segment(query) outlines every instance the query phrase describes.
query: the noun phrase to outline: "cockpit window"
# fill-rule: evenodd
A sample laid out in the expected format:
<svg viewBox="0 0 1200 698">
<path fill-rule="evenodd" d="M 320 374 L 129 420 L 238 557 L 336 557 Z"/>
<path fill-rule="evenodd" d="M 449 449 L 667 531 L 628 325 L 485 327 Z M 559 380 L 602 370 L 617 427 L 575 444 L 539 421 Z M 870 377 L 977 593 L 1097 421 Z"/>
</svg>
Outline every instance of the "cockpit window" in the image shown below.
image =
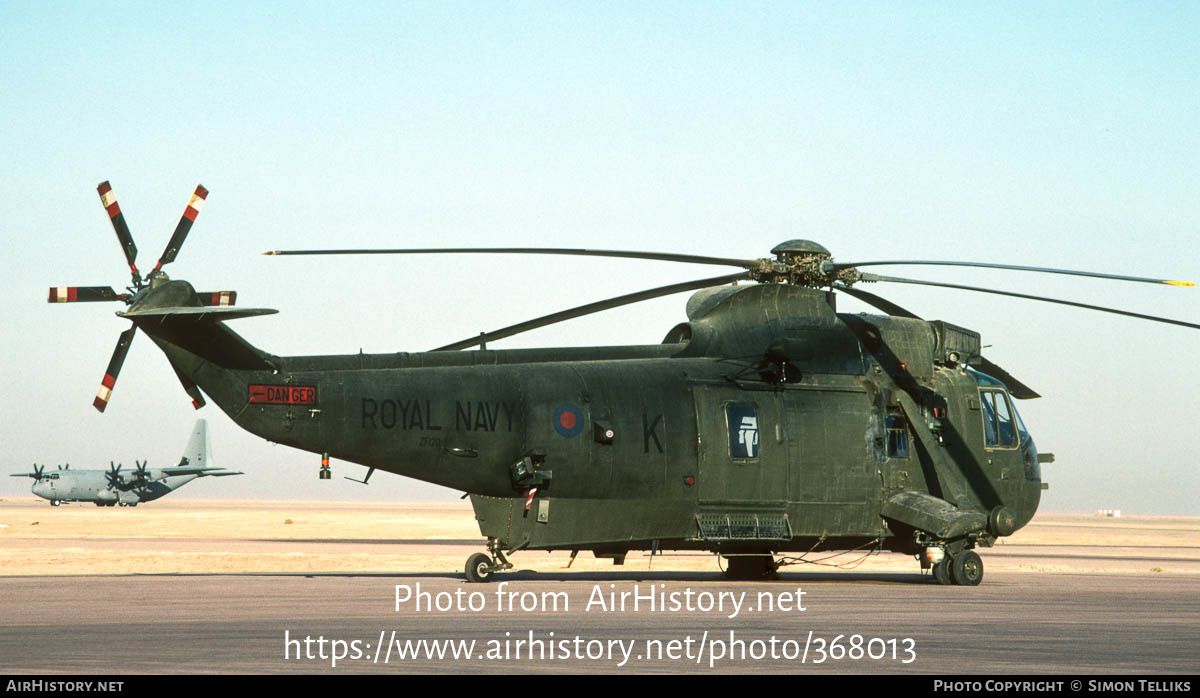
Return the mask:
<svg viewBox="0 0 1200 698">
<path fill-rule="evenodd" d="M 985 446 L 997 448 L 1015 448 L 1018 444 L 1018 436 L 1017 421 L 1012 410 L 1005 393 L 997 390 L 980 390 L 985 442 Z"/>
</svg>

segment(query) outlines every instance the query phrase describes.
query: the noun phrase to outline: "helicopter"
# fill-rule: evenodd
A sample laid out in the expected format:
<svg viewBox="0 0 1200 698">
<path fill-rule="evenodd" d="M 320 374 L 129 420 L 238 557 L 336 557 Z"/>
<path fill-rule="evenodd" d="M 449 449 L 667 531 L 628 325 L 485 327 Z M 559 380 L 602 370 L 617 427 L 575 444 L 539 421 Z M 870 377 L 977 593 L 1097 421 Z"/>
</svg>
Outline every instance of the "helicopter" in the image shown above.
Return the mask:
<svg viewBox="0 0 1200 698">
<path fill-rule="evenodd" d="M 469 556 L 463 569 L 468 582 L 484 582 L 513 567 L 508 555 L 535 550 L 589 551 L 620 566 L 630 551 L 703 550 L 719 554 L 731 579 L 773 577 L 781 566 L 827 550 L 910 554 L 937 584 L 979 585 L 984 573 L 978 552 L 1030 522 L 1046 487 L 1040 470 L 1054 455 L 1039 452 L 1015 402 L 1039 395 L 983 355 L 980 333 L 945 321 L 927 321 L 860 286 L 880 282 L 924 285 L 1026 298 L 1198 329 L 1200 324 L 1036 295 L 867 273 L 862 267 L 890 265 L 966 266 L 1084 276 L 1129 282 L 1191 286 L 1190 282 L 1028 266 L 934 260 L 835 262 L 826 247 L 807 239 L 782 242 L 765 258 L 738 259 L 673 253 L 559 248 L 474 248 L 275 250 L 266 255 L 435 254 L 552 254 L 644 259 L 740 268 L 735 273 L 653 288 L 568 309 L 422 352 L 281 357 L 253 346 L 227 326 L 227 321 L 276 313 L 274 309 L 237 307 L 235 292 L 203 292 L 161 270 L 175 258 L 209 192 L 198 186 L 162 256 L 144 279 L 136 267 L 136 248 L 108 181 L 97 187 L 133 277 L 124 294 L 107 287 L 52 287 L 49 302 L 122 301 L 132 326 L 121 334 L 93 405 L 104 412 L 133 336 L 139 328 L 163 351 L 196 410 L 209 398 L 242 428 L 264 439 L 321 455 L 320 477 L 328 480 L 330 456 L 379 470 L 457 489 L 469 495 L 487 550 Z M 486 348 L 491 341 L 604 310 L 690 290 L 685 320 L 668 331 L 660 344 L 499 350 Z M 881 315 L 837 312 L 839 293 L 881 310 Z"/>
</svg>

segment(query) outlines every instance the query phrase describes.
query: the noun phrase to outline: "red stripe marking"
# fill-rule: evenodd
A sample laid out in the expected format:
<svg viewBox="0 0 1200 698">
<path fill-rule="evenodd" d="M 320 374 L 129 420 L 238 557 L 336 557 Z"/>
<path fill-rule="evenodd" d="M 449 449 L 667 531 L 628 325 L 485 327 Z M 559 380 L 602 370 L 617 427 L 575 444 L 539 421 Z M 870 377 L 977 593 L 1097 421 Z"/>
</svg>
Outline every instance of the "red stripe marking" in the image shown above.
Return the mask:
<svg viewBox="0 0 1200 698">
<path fill-rule="evenodd" d="M 77 287 L 68 287 L 67 292 L 67 298 L 68 302 L 75 302 L 77 299 Z"/>
<path fill-rule="evenodd" d="M 201 406 L 198 401 L 197 401 L 193 399 L 192 402 L 193 407 L 197 410 L 201 408 Z"/>
<path fill-rule="evenodd" d="M 57 289 L 53 287 L 49 288 L 49 295 L 48 302 L 55 302 L 57 297 Z"/>
<path fill-rule="evenodd" d="M 111 391 L 115 383 L 115 377 L 109 374 L 105 374 L 104 378 L 102 380 L 102 386 L 106 387 Z"/>
<path fill-rule="evenodd" d="M 108 213 L 111 219 L 121 214 L 118 203 L 115 201 L 105 208 Z"/>
<path fill-rule="evenodd" d="M 106 406 L 106 401 L 102 400 L 98 397 L 94 401 L 93 405 L 97 409 L 102 412 L 103 412 Z"/>
<path fill-rule="evenodd" d="M 195 191 L 195 195 L 199 196 L 202 199 L 206 199 L 208 193 L 208 190 L 201 185 L 198 185 Z"/>
<path fill-rule="evenodd" d="M 183 217 L 189 220 L 194 222 L 197 215 L 198 215 L 198 211 L 194 208 L 189 205 L 184 210 Z"/>
<path fill-rule="evenodd" d="M 109 182 L 105 181 L 98 186 L 98 192 L 102 195 L 110 191 L 111 191 L 111 186 Z"/>
</svg>

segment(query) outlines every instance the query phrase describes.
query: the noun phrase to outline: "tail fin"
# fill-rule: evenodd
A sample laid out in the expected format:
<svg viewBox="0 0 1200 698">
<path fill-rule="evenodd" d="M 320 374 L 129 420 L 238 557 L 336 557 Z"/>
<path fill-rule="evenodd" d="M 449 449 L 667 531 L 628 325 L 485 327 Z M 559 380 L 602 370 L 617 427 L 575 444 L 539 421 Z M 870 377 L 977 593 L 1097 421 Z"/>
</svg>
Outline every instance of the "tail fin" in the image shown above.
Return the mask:
<svg viewBox="0 0 1200 698">
<path fill-rule="evenodd" d="M 210 445 L 207 430 L 207 423 L 205 419 L 198 419 L 194 426 L 183 456 L 179 465 L 195 467 L 210 467 L 209 459 Z"/>
</svg>

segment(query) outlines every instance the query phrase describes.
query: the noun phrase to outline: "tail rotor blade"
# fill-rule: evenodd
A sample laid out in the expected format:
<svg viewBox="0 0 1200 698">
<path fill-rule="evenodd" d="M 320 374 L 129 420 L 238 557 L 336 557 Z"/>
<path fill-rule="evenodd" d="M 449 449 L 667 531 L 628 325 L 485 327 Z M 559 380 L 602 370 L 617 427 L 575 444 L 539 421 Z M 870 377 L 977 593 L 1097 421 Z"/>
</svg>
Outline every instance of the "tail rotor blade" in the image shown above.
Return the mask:
<svg viewBox="0 0 1200 698">
<path fill-rule="evenodd" d="M 125 299 L 125 294 L 119 294 L 110 287 L 93 286 L 95 287 L 50 287 L 49 292 L 48 303 L 84 302 L 117 301 Z"/>
<path fill-rule="evenodd" d="M 136 325 L 121 334 L 93 404 L 98 411 L 104 412 L 113 390 L 115 383 L 125 359 L 136 331 Z"/>
<path fill-rule="evenodd" d="M 101 201 L 109 216 L 134 278 L 135 284 L 141 279 L 135 263 L 137 255 L 137 249 L 109 182 L 104 180 L 97 188 Z"/>
<path fill-rule="evenodd" d="M 172 368 L 186 393 L 191 397 L 194 409 L 198 410 L 205 406 L 206 402 L 196 383 L 185 376 L 176 365 L 174 361 L 170 361 Z"/>
<path fill-rule="evenodd" d="M 157 271 L 164 265 L 174 261 L 198 214 L 205 203 L 208 191 L 204 186 L 198 185 L 190 199 L 173 234 L 156 265 L 153 271 Z"/>
<path fill-rule="evenodd" d="M 219 292 L 203 292 L 197 293 L 200 303 L 205 306 L 232 306 L 236 305 L 237 291 L 221 291 Z"/>
</svg>

